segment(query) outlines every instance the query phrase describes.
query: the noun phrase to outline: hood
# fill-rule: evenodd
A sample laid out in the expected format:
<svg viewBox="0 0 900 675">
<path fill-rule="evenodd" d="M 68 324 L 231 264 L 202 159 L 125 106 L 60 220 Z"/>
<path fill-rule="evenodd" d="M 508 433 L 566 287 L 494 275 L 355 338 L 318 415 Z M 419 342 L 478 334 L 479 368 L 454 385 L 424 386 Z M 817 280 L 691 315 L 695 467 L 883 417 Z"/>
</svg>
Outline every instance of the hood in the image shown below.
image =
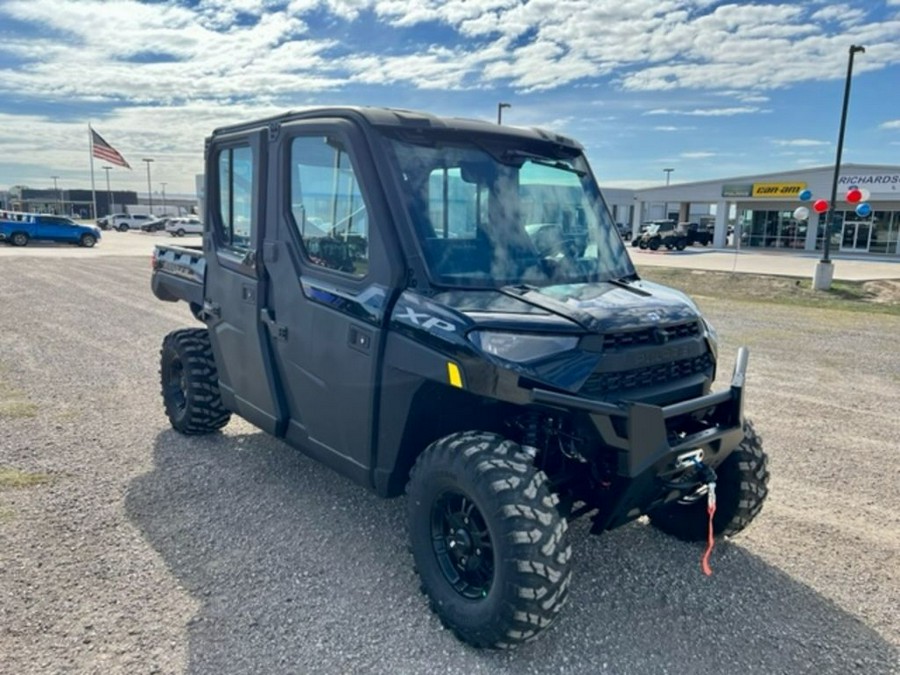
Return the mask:
<svg viewBox="0 0 900 675">
<path fill-rule="evenodd" d="M 667 287 L 644 281 L 604 282 L 558 285 L 539 288 L 528 286 L 514 286 L 488 290 L 460 290 L 445 292 L 432 299 L 463 314 L 480 326 L 527 330 L 526 323 L 535 331 L 589 332 L 601 334 L 675 324 L 699 319 L 700 312 L 694 303 L 683 293 Z"/>
</svg>

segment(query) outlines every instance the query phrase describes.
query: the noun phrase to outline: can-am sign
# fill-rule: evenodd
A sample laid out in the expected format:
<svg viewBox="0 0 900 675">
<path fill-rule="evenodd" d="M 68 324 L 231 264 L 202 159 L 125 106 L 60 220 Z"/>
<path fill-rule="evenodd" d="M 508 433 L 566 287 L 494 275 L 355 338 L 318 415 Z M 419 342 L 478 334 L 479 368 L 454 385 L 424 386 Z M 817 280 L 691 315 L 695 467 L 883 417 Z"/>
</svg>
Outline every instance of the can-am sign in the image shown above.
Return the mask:
<svg viewBox="0 0 900 675">
<path fill-rule="evenodd" d="M 848 188 L 851 186 L 863 187 L 869 190 L 871 194 L 882 193 L 894 193 L 900 195 L 900 173 L 886 173 L 882 174 L 854 175 L 842 175 L 839 179 L 839 187 Z"/>
<path fill-rule="evenodd" d="M 752 197 L 757 198 L 784 198 L 797 197 L 801 191 L 806 188 L 806 182 L 798 182 L 794 183 L 753 183 Z"/>
</svg>

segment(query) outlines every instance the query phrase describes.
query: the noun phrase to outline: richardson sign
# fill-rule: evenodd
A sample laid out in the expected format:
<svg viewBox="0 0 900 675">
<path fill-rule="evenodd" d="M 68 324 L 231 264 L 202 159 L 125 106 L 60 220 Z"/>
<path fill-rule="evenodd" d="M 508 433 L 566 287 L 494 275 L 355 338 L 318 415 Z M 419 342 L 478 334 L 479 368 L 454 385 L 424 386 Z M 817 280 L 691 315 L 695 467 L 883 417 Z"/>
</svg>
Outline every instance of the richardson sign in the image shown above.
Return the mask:
<svg viewBox="0 0 900 675">
<path fill-rule="evenodd" d="M 802 182 L 794 182 L 792 183 L 753 183 L 752 198 L 796 198 L 806 187 L 806 183 Z"/>
<path fill-rule="evenodd" d="M 839 179 L 839 187 L 844 188 L 855 186 L 868 189 L 872 194 L 881 193 L 892 193 L 896 195 L 900 195 L 900 173 L 884 173 L 880 174 L 870 174 L 862 175 L 854 174 L 842 175 Z"/>
</svg>

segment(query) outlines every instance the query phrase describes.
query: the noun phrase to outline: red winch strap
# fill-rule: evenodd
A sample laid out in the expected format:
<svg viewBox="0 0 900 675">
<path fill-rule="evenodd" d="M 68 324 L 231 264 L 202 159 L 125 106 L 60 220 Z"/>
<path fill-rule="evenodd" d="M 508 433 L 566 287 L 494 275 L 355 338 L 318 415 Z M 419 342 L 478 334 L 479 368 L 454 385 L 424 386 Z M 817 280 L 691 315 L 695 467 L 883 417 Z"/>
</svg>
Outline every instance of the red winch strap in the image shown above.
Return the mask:
<svg viewBox="0 0 900 675">
<path fill-rule="evenodd" d="M 712 576 L 712 570 L 709 564 L 709 559 L 714 546 L 714 529 L 713 520 L 716 508 L 715 482 L 711 482 L 708 487 L 708 532 L 707 547 L 701 561 L 701 569 L 706 576 Z"/>
</svg>

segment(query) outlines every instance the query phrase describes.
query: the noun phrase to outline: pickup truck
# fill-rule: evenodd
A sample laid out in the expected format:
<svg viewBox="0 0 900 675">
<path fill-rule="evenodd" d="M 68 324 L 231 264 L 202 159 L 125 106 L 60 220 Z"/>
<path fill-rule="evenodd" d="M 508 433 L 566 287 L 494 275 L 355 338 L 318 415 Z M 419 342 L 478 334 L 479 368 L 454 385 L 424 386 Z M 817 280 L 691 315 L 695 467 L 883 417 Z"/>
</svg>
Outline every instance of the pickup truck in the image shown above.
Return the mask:
<svg viewBox="0 0 900 675">
<path fill-rule="evenodd" d="M 140 230 L 157 220 L 154 216 L 143 214 L 133 214 L 121 213 L 107 216 L 98 220 L 97 223 L 102 229 L 111 229 L 126 233 L 129 229 Z"/>
<path fill-rule="evenodd" d="M 0 212 L 0 240 L 16 246 L 25 246 L 31 241 L 49 241 L 73 244 L 89 248 L 98 243 L 101 237 L 100 229 L 93 225 L 80 224 L 67 217 L 44 214 L 9 212 Z"/>
<path fill-rule="evenodd" d="M 219 128 L 206 141 L 203 247 L 156 246 L 151 289 L 161 301 L 186 301 L 203 326 L 175 330 L 162 339 L 160 366 L 163 405 L 172 428 L 186 435 L 217 433 L 234 413 L 383 497 L 405 496 L 411 555 L 432 609 L 461 640 L 477 647 L 507 648 L 531 640 L 556 620 L 568 594 L 571 572 L 568 522 L 589 517 L 596 535 L 646 515 L 653 526 L 682 540 L 707 543 L 704 573 L 714 538 L 743 531 L 763 507 L 769 473 L 761 440 L 742 411 L 748 352 L 740 347 L 729 386 L 711 391 L 719 360 L 717 334 L 697 306 L 683 293 L 640 279 L 606 206 L 580 143 L 558 134 L 391 109 L 325 107 Z"/>
</svg>

